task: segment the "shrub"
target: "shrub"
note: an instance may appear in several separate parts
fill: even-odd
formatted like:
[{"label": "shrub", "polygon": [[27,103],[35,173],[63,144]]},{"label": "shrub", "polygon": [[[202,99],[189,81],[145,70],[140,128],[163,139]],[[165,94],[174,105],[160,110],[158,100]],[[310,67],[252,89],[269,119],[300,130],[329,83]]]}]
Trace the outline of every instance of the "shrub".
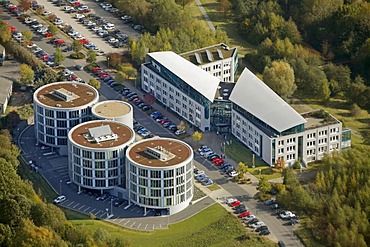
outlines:
[{"label": "shrub", "polygon": [[76,53],[73,53],[69,56],[73,59],[84,59],[86,57],[84,53],[80,52]]}]

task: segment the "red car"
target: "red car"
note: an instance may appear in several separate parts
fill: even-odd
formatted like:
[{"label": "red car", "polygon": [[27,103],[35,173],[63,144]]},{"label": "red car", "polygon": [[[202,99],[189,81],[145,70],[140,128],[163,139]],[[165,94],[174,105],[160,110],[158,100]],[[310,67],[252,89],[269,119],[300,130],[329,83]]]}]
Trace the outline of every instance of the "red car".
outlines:
[{"label": "red car", "polygon": [[110,75],[108,73],[104,73],[98,76],[102,79],[103,79],[108,76]]},{"label": "red car", "polygon": [[41,60],[45,61],[51,56],[47,54],[47,55],[42,56],[41,59]]},{"label": "red car", "polygon": [[232,207],[235,207],[240,205],[242,203],[238,200],[236,201],[235,201],[229,205]]},{"label": "red car", "polygon": [[214,157],[213,162],[216,166],[220,166],[220,165],[224,164],[224,160],[221,158],[215,158]]},{"label": "red car", "polygon": [[93,70],[94,73],[99,71],[100,70],[102,69],[99,67],[94,67]]},{"label": "red car", "polygon": [[81,5],[81,3],[77,1],[78,2],[73,3],[73,6],[76,7],[80,5]]},{"label": "red car", "polygon": [[82,13],[90,13],[91,11],[91,9],[86,9],[82,10]]},{"label": "red car", "polygon": [[245,212],[239,214],[238,216],[239,218],[243,218],[249,216],[251,213],[249,211],[245,211]]},{"label": "red car", "polygon": [[161,123],[162,125],[169,121],[168,119],[165,119],[161,121]]},{"label": "red car", "polygon": [[66,42],[62,39],[57,39],[55,42],[56,45],[60,45],[65,43]]},{"label": "red car", "polygon": [[52,37],[52,34],[48,32],[47,32],[43,35],[46,37]]},{"label": "red car", "polygon": [[18,30],[13,26],[10,26],[11,32],[14,32]]},{"label": "red car", "polygon": [[83,44],[86,44],[90,42],[86,39],[79,39],[81,40],[76,40],[79,42]]}]

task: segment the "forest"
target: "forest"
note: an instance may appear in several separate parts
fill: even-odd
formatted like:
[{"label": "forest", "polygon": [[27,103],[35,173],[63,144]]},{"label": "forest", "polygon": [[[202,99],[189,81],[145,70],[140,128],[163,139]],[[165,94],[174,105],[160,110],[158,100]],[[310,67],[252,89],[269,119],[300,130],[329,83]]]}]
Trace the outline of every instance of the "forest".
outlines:
[{"label": "forest", "polygon": [[[258,47],[254,51],[245,55],[244,59],[250,69],[260,77],[283,98],[287,99],[292,96],[304,99],[315,99],[325,103],[331,97],[342,97],[357,107],[370,110],[370,2],[363,0],[347,0],[269,0],[265,1],[253,0],[222,0],[220,4],[220,9],[225,8],[235,23],[239,23],[239,34],[254,47]],[[186,6],[193,1],[176,1],[172,0],[144,1],[112,0],[116,5],[125,12],[133,16],[134,20],[149,28],[151,32],[141,36],[139,41],[132,41],[130,50],[133,61],[137,64],[144,62],[146,52],[151,52],[169,50],[179,53],[215,44],[221,42],[228,43],[228,38],[225,31],[217,28],[215,34],[201,21],[192,19],[190,12]]]},{"label": "forest", "polygon": [[46,247],[53,246],[57,247],[78,246],[111,246],[115,247],[129,246],[130,244],[126,241],[112,237],[104,230],[100,229],[91,234],[83,228],[77,227],[68,221],[62,211],[54,205],[44,201],[35,192],[30,182],[22,180],[17,171],[20,164],[18,158],[20,151],[12,142],[12,138],[8,130],[0,130],[0,137],[2,141],[0,143],[0,246],[9,247],[15,246],[19,247],[23,246],[32,247]]},{"label": "forest", "polygon": [[365,147],[348,150],[340,154],[336,153],[331,157],[325,157],[314,182],[301,186],[292,169],[286,169],[283,171],[284,177],[284,183],[278,189],[277,201],[286,208],[290,208],[302,215],[309,216],[307,226],[312,232],[316,240],[325,246],[348,247],[352,246],[361,247],[366,247],[370,242],[370,183],[369,179],[370,175],[370,149]]}]

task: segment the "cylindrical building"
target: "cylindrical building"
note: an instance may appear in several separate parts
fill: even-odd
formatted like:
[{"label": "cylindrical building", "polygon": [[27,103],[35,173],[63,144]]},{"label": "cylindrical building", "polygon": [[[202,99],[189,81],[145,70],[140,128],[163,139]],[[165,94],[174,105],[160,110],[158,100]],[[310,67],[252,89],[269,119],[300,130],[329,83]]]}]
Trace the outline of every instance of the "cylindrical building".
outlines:
[{"label": "cylindrical building", "polygon": [[34,107],[34,117],[35,135],[38,143],[41,143],[56,148],[61,155],[67,155],[67,134],[70,129],[75,126],[90,119],[90,114],[91,108],[99,99],[99,94],[97,90],[91,86],[87,84],[72,82],[58,82],[45,85],[36,90],[33,97]]},{"label": "cylindrical building", "polygon": [[108,120],[112,120],[123,123],[132,128],[133,128],[133,109],[131,105],[130,104],[123,101],[115,100],[110,100],[106,101],[100,102],[94,105],[92,109],[92,115],[97,119]]},{"label": "cylindrical building", "polygon": [[71,129],[68,135],[68,154],[69,174],[71,181],[81,188],[96,189],[101,191],[114,188],[121,185],[125,186],[126,182],[125,161],[125,153],[126,147],[134,141],[135,136],[133,130],[127,126],[118,122],[106,120],[95,120],[80,124]]},{"label": "cylindrical building", "polygon": [[194,181],[193,176],[193,152],[191,147],[184,142],[175,139],[165,138],[152,138],[135,143],[128,148],[126,152],[127,185],[126,186],[130,202],[134,203],[145,208],[160,209],[167,209],[169,214],[174,214],[186,208],[193,198]]}]

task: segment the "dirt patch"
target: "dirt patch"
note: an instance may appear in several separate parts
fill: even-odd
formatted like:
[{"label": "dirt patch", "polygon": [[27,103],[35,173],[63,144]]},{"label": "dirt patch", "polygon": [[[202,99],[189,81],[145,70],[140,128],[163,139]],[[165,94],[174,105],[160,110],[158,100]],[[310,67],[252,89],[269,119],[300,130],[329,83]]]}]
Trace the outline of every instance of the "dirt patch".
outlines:
[{"label": "dirt patch", "polygon": [[28,91],[24,91],[18,90],[17,91],[13,91],[9,104],[9,107],[16,108],[20,107],[26,104],[31,104],[32,102],[32,93]]}]

